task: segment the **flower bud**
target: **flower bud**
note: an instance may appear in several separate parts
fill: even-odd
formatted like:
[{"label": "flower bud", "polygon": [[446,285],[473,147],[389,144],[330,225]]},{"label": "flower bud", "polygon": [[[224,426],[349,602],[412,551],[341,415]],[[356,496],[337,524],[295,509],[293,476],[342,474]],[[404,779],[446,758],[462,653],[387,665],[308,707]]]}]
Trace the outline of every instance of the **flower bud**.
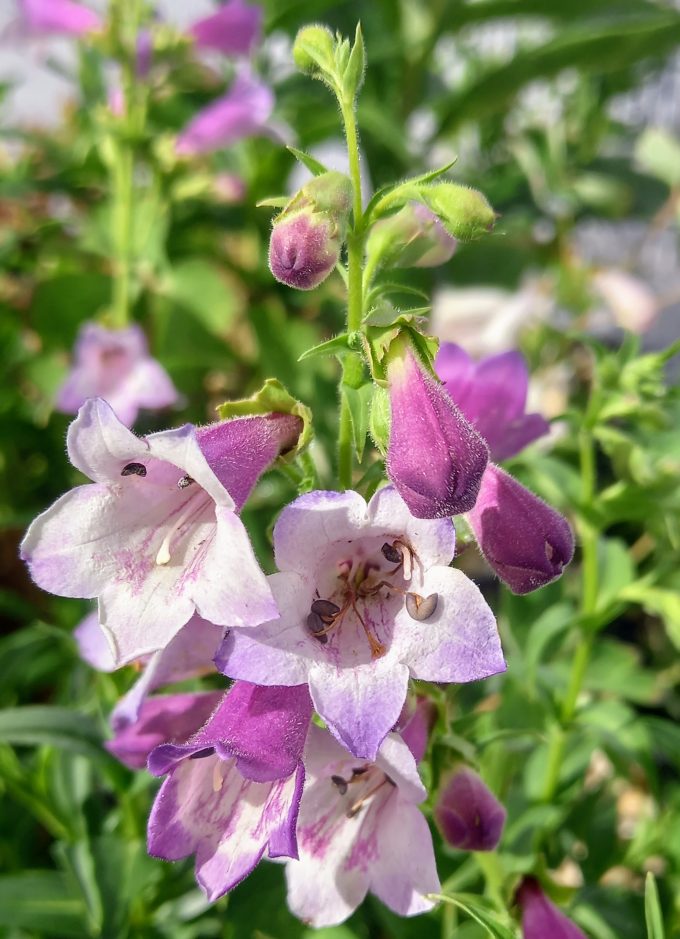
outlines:
[{"label": "flower bud", "polygon": [[338,262],[344,238],[351,201],[351,184],[348,178],[340,173],[332,171],[313,178],[297,193],[274,222],[269,251],[269,264],[271,272],[278,281],[301,290],[313,289],[327,278]]},{"label": "flower bud", "polygon": [[390,346],[387,365],[391,417],[387,462],[388,475],[414,516],[420,518],[439,518],[467,512],[474,505],[488,458],[488,450],[483,440],[465,419],[441,384],[424,370],[408,340],[399,338]]},{"label": "flower bud", "polygon": [[496,573],[515,594],[525,594],[546,585],[561,575],[564,567],[570,562],[574,551],[574,540],[571,528],[563,516],[497,466],[489,463],[483,475],[477,501],[467,518],[483,555]]},{"label": "flower bud", "polygon": [[299,70],[307,74],[313,74],[318,71],[320,67],[328,67],[332,65],[334,60],[334,42],[332,33],[328,28],[320,25],[310,25],[300,29],[293,44],[293,58]]},{"label": "flower bud", "polygon": [[524,939],[572,939],[586,939],[585,934],[563,913],[550,901],[542,890],[537,880],[531,877],[524,877],[516,894],[516,899],[522,910],[522,928]]},{"label": "flower bud", "polygon": [[367,241],[367,253],[370,258],[379,257],[381,265],[397,267],[433,267],[444,263],[450,259],[456,249],[456,241],[446,230],[438,218],[425,206],[418,203],[410,203],[388,218],[379,220],[372,228]]},{"label": "flower bud", "polygon": [[495,849],[501,837],[507,814],[506,810],[484,783],[478,774],[468,768],[464,767],[455,771],[440,791],[434,811],[434,818],[445,841],[452,846],[461,850],[478,851],[490,851]]},{"label": "flower bud", "polygon": [[448,182],[441,182],[422,188],[420,193],[423,201],[439,218],[449,233],[459,240],[467,241],[475,239],[492,230],[495,222],[496,215],[482,192],[464,186]]}]

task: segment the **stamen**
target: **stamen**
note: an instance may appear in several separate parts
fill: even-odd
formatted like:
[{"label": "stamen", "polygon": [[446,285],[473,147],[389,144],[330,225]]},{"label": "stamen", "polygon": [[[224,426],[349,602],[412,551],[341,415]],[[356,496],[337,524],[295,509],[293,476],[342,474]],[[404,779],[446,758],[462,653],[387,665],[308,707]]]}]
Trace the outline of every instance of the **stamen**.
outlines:
[{"label": "stamen", "polygon": [[123,470],[121,472],[122,477],[133,475],[143,478],[147,475],[147,469],[142,463],[136,462],[131,462],[124,466]]},{"label": "stamen", "polygon": [[350,819],[356,816],[370,798],[384,785],[389,782],[394,784],[385,773],[380,773],[380,778],[376,785],[371,788],[365,793],[357,798],[355,802],[351,806],[346,813],[346,817]]},{"label": "stamen", "polygon": [[381,657],[385,654],[386,650],[385,646],[372,634],[357,608],[354,598],[351,598],[351,605],[364,630],[370,646],[372,658],[377,658]]},{"label": "stamen", "polygon": [[319,615],[311,611],[307,617],[306,624],[309,631],[321,644],[326,644],[328,640],[327,632],[330,627],[325,626]]},{"label": "stamen", "polygon": [[332,784],[337,788],[340,795],[344,796],[346,793],[348,788],[348,784],[346,780],[342,777],[337,775],[330,776]]},{"label": "stamen", "polygon": [[407,612],[412,619],[421,622],[426,620],[432,616],[437,608],[438,600],[438,594],[435,593],[424,598],[416,593],[406,593],[406,608]]},{"label": "stamen", "polygon": [[396,543],[392,544],[385,542],[380,549],[384,557],[390,562],[396,564],[401,565],[403,558],[402,551],[398,548]]},{"label": "stamen", "polygon": [[325,625],[329,625],[340,611],[340,607],[331,601],[324,599],[317,599],[312,602],[311,608],[311,612],[319,617]]},{"label": "stamen", "polygon": [[187,474],[180,478],[177,484],[179,489],[185,489],[196,481],[191,477],[191,476]]},{"label": "stamen", "polygon": [[196,505],[196,494],[188,500],[178,518],[167,533],[162,542],[157,553],[155,561],[156,565],[163,566],[169,563],[171,559],[170,548],[172,539],[175,535],[189,518],[196,514],[200,507]]},{"label": "stamen", "polygon": [[220,792],[223,786],[224,778],[222,774],[222,770],[221,759],[216,759],[213,771],[212,787],[214,793]]}]

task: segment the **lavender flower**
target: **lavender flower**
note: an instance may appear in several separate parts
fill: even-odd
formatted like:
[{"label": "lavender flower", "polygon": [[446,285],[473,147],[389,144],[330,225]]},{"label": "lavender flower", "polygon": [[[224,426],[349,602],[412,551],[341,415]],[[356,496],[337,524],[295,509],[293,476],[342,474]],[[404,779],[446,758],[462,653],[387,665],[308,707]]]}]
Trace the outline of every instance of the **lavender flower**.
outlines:
[{"label": "lavender flower", "polygon": [[246,3],[241,0],[230,0],[219,7],[218,12],[194,22],[189,30],[199,48],[216,50],[230,56],[248,55],[260,39],[262,14],[260,7]]},{"label": "lavender flower", "polygon": [[483,472],[488,462],[488,450],[483,440],[453,403],[443,387],[425,371],[407,340],[398,340],[391,345],[387,367],[391,417],[387,464],[388,475],[413,514],[419,518],[441,518],[465,512],[475,504]]},{"label": "lavender flower", "polygon": [[[288,448],[297,438],[301,420],[288,414],[273,425],[268,416],[228,421],[199,430],[190,425],[138,439],[118,419],[102,399],[91,399],[83,406],[68,431],[68,450],[72,463],[94,481],[63,496],[32,523],[22,543],[22,556],[29,564],[33,578],[42,588],[63,596],[99,598],[99,620],[115,651],[116,666],[165,647],[195,612],[216,624],[251,626],[277,617],[276,603],[254,556],[245,528],[236,513],[237,505],[227,487],[232,486],[239,505],[279,450]],[[262,428],[262,447],[253,446],[253,427]]]},{"label": "lavender flower", "polygon": [[262,134],[273,109],[274,98],[270,89],[246,70],[238,74],[233,84],[227,93],[197,113],[177,138],[176,151],[179,155],[188,156],[211,152],[231,145],[241,139]]},{"label": "lavender flower", "polygon": [[58,394],[57,407],[65,413],[75,414],[88,398],[101,397],[107,401],[124,424],[131,426],[136,419],[140,408],[160,408],[175,404],[178,394],[169,376],[160,364],[149,355],[147,340],[142,329],[137,324],[116,332],[89,321],[81,327],[75,348],[75,364]]},{"label": "lavender flower", "polygon": [[466,682],[483,678],[505,669],[494,617],[475,585],[460,572],[449,567],[454,551],[454,533],[451,520],[416,520],[393,488],[380,489],[368,505],[357,492],[313,492],[300,497],[282,511],[274,531],[275,558],[280,572],[268,578],[281,617],[251,630],[231,629],[215,662],[226,675],[263,684],[295,685],[308,683],[314,705],[335,737],[358,758],[374,759],[381,742],[398,719],[406,698],[409,676],[440,682]]},{"label": "lavender flower", "polygon": [[102,29],[102,22],[100,16],[85,5],[68,0],[19,0],[21,12],[26,26],[29,31],[39,34],[60,34],[74,36],[79,36]]},{"label": "lavender flower", "polygon": [[485,358],[476,363],[461,347],[451,343],[442,343],[435,360],[435,368],[452,400],[488,444],[492,461],[500,461],[513,456],[537,438],[549,433],[549,423],[538,413],[525,414],[529,375],[524,360],[519,352],[511,351]]},{"label": "lavender flower", "polygon": [[309,731],[304,759],[307,778],[300,805],[298,824],[299,858],[286,863],[289,906],[294,913],[314,928],[342,923],[361,903],[369,890],[391,909],[403,917],[425,912],[434,905],[426,895],[440,891],[431,836],[426,820],[417,807],[426,797],[413,756],[399,734],[389,734],[383,742],[374,762],[354,759],[325,731],[313,725]]},{"label": "lavender flower", "polygon": [[572,939],[587,939],[584,933],[546,897],[537,880],[531,877],[525,877],[520,885],[516,895],[517,900],[522,910],[522,928],[524,939]]},{"label": "lavender flower", "polygon": [[205,725],[185,743],[163,743],[152,752],[147,765],[156,776],[169,773],[154,802],[148,826],[148,847],[151,855],[175,861],[194,853],[197,881],[211,901],[223,895],[251,872],[267,849],[269,857],[297,857],[296,822],[304,776],[301,756],[311,716],[311,703],[305,688],[261,688],[241,682],[234,685]]},{"label": "lavender flower", "polygon": [[463,767],[454,772],[441,788],[434,811],[434,817],[445,841],[458,849],[472,851],[489,851],[495,849],[500,839],[507,815],[505,808],[501,805],[479,776],[469,768]]}]

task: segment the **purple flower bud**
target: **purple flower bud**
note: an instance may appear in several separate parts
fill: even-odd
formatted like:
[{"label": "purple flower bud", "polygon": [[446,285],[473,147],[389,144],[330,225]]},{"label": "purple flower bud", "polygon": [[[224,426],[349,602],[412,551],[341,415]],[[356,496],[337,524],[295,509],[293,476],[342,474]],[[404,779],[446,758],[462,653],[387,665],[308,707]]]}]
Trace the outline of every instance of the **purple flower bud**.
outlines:
[{"label": "purple flower bud", "polygon": [[524,939],[572,939],[586,939],[585,933],[563,914],[546,896],[537,880],[531,877],[525,877],[521,883],[516,895],[516,899],[522,910],[522,928]]},{"label": "purple flower bud", "polygon": [[440,791],[434,811],[434,817],[445,841],[456,848],[471,851],[490,851],[495,849],[501,837],[507,814],[505,809],[476,773],[466,767],[456,770]]},{"label": "purple flower bud", "polygon": [[262,11],[258,6],[248,4],[240,0],[228,0],[217,12],[195,22],[189,29],[199,48],[214,49],[227,55],[236,56],[249,54],[253,46],[259,41],[261,29]]},{"label": "purple flower bud", "polygon": [[196,433],[199,446],[210,467],[235,502],[235,511],[240,511],[260,476],[278,456],[293,448],[297,442],[303,427],[302,418],[289,414],[273,413],[224,421],[198,429]]},{"label": "purple flower bud", "polygon": [[483,476],[477,502],[467,516],[479,546],[489,564],[515,594],[525,594],[549,583],[561,575],[564,567],[571,561],[574,550],[574,540],[571,528],[563,516],[497,466],[489,463]]},{"label": "purple flower bud", "polygon": [[325,215],[304,210],[286,217],[274,225],[269,248],[269,266],[274,277],[280,282],[301,290],[310,290],[322,283],[334,269],[340,257],[341,245],[337,225]]},{"label": "purple flower bud", "polygon": [[387,367],[391,418],[387,463],[388,475],[413,515],[419,518],[435,518],[451,516],[470,510],[475,503],[484,471],[488,461],[488,450],[483,440],[461,414],[441,384],[424,370],[408,341],[397,340],[391,344]]},{"label": "purple flower bud", "polygon": [[101,19],[97,13],[85,6],[72,0],[20,0],[20,6],[27,29],[34,33],[60,34],[78,36],[101,29],[102,24]]},{"label": "purple flower bud", "polygon": [[433,267],[443,264],[451,258],[455,251],[457,242],[446,230],[436,215],[423,205],[418,203],[409,203],[392,216],[378,221],[371,229],[367,243],[367,252],[369,256],[378,255],[382,265],[400,267]]},{"label": "purple flower bud", "polygon": [[442,343],[435,360],[436,371],[455,403],[489,445],[492,460],[500,461],[513,456],[537,438],[549,433],[549,423],[538,413],[525,414],[529,377],[526,363],[519,352],[512,351],[488,357],[476,363],[458,344]]}]

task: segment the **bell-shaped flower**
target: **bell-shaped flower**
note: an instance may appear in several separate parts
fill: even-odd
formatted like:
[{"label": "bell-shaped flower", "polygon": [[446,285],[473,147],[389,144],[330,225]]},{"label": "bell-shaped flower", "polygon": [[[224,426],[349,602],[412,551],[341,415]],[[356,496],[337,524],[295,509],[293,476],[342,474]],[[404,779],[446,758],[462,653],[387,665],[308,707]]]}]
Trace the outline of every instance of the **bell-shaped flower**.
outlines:
[{"label": "bell-shaped flower", "polygon": [[434,818],[445,841],[457,849],[470,851],[490,851],[495,849],[501,837],[507,814],[505,809],[488,788],[478,774],[465,766],[456,770],[443,784],[438,795],[434,811]]},{"label": "bell-shaped flower", "polygon": [[19,6],[26,29],[31,32],[37,34],[81,36],[102,29],[102,20],[98,13],[88,7],[73,0],[20,0]]},{"label": "bell-shaped flower", "polygon": [[146,767],[149,755],[157,746],[171,741],[175,744],[182,743],[195,734],[214,712],[223,697],[223,691],[197,693],[187,693],[150,697],[141,704],[134,721],[114,728],[114,738],[105,743],[106,749],[130,769],[142,769]]},{"label": "bell-shaped flower", "polygon": [[475,585],[463,573],[448,566],[454,556],[454,532],[451,520],[416,520],[395,490],[391,487],[380,490],[368,504],[357,492],[312,492],[301,496],[282,511],[274,530],[275,557],[279,572],[268,578],[281,617],[252,630],[230,629],[215,662],[226,675],[262,684],[291,685],[308,683],[314,706],[338,740],[359,758],[374,759],[381,741],[398,720],[406,699],[409,676],[437,682],[469,682],[505,670],[495,618]]},{"label": "bell-shaped flower", "polygon": [[103,397],[114,410],[120,421],[130,427],[136,419],[140,408],[156,409],[175,404],[178,394],[168,374],[158,362],[149,355],[148,344],[143,330],[136,324],[122,330],[109,330],[93,322],[88,322],[81,327],[75,349],[75,361],[72,369],[58,393],[57,402],[58,410],[75,415],[88,398]]},{"label": "bell-shaped flower", "polygon": [[477,502],[466,516],[486,561],[515,594],[526,594],[549,583],[560,576],[573,557],[574,539],[570,525],[563,516],[499,467],[490,463],[484,474]]},{"label": "bell-shaped flower", "polygon": [[181,132],[176,143],[176,154],[187,156],[210,152],[227,147],[242,139],[264,133],[274,105],[274,97],[271,89],[247,71],[241,71],[227,93],[199,111]]},{"label": "bell-shaped flower", "polygon": [[435,368],[452,400],[487,443],[492,461],[501,461],[513,456],[533,441],[549,432],[549,423],[538,413],[525,414],[529,379],[526,363],[519,352],[511,351],[488,357],[476,363],[458,344],[442,343],[435,359]]},{"label": "bell-shaped flower", "polygon": [[463,513],[474,506],[483,473],[488,461],[488,450],[484,441],[454,404],[442,385],[424,369],[408,340],[401,338],[392,343],[388,354],[387,375],[389,383],[390,431],[386,467],[389,476],[414,516],[421,518],[440,518]]},{"label": "bell-shaped flower", "polygon": [[[56,595],[99,599],[99,620],[111,643],[116,667],[165,647],[195,612],[216,625],[251,626],[272,620],[278,613],[272,594],[256,560],[246,531],[236,512],[245,494],[278,453],[294,444],[301,429],[301,419],[287,414],[274,423],[265,416],[222,422],[199,430],[190,425],[140,438],[126,429],[103,399],[89,399],[70,426],[67,439],[70,461],[94,482],[69,491],[32,523],[22,543],[22,553],[37,584]],[[253,427],[262,427],[263,445],[259,451],[244,451],[240,442],[251,438]],[[238,455],[244,458],[242,472]]]},{"label": "bell-shaped flower", "polygon": [[261,32],[262,11],[259,6],[249,4],[240,0],[228,0],[216,12],[193,23],[189,28],[189,32],[194,38],[198,48],[216,50],[230,56],[246,56],[259,41]]},{"label": "bell-shaped flower", "polygon": [[194,853],[197,881],[211,901],[230,890],[252,871],[266,850],[270,857],[297,857],[296,822],[305,773],[301,759],[311,716],[311,704],[306,688],[266,688],[236,682],[205,725],[185,743],[163,743],[152,752],[147,765],[154,775],[170,774],[161,787],[152,808],[148,828],[148,850],[153,856],[176,861]]},{"label": "bell-shaped flower", "polygon": [[400,916],[410,916],[430,910],[434,904],[426,895],[440,890],[431,835],[427,822],[417,805],[427,797],[413,755],[398,734],[391,733],[385,738],[374,762],[355,759],[324,730],[312,725],[309,732],[304,759],[307,776],[298,819],[298,859],[286,863],[289,906],[294,914],[314,928],[340,924],[355,911],[369,891]]},{"label": "bell-shaped flower", "polygon": [[548,899],[537,880],[531,877],[525,877],[522,882],[516,894],[517,901],[522,911],[522,930],[524,939],[587,939],[582,930],[577,926]]}]

